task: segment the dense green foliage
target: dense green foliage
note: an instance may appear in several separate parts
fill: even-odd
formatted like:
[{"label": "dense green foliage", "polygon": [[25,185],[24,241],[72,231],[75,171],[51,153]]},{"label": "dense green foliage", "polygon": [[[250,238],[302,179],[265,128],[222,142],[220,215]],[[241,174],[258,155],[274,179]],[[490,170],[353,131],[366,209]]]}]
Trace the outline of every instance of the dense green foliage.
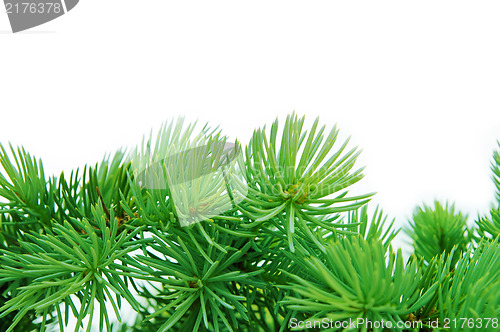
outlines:
[{"label": "dense green foliage", "polygon": [[418,208],[413,216],[413,221],[410,222],[411,230],[409,231],[414,243],[414,250],[416,255],[423,257],[426,262],[430,262],[432,258],[443,253],[446,255],[450,253],[454,247],[456,248],[454,264],[470,241],[470,233],[467,228],[466,221],[467,218],[459,213],[455,213],[455,209],[453,205],[449,206],[447,205],[443,207],[439,202],[435,202],[435,209],[425,206]]},{"label": "dense green foliage", "polygon": [[[235,145],[234,164],[239,173],[233,178],[221,164],[226,139],[220,131],[204,127],[197,131],[195,124],[185,126],[182,120],[166,124],[155,138],[150,137],[128,155],[120,151],[97,165],[47,178],[41,162],[21,148],[0,148],[0,331],[64,330],[71,320],[76,322],[75,330],[122,331],[258,331],[318,330],[382,331],[389,326],[395,331],[436,331],[447,327],[452,331],[497,330],[500,311],[500,153],[494,152],[492,168],[498,199],[489,216],[478,218],[473,227],[452,205],[436,203],[434,208],[424,206],[417,209],[407,230],[413,241],[414,253],[405,261],[400,250],[394,252],[391,242],[398,233],[379,207],[370,215],[368,204],[372,193],[350,196],[347,189],[363,178],[362,170],[354,167],[359,151],[338,140],[339,131],[335,127],[329,131],[316,120],[308,131],[304,129],[304,119],[291,114],[281,128],[277,120],[269,129],[256,129],[246,149]],[[125,300],[138,315],[135,324],[121,323],[120,311]],[[202,175],[220,170],[226,170],[208,178]],[[404,322],[418,324],[413,328],[404,327]],[[155,172],[146,173],[152,164]],[[371,324],[382,321],[392,325]]]}]

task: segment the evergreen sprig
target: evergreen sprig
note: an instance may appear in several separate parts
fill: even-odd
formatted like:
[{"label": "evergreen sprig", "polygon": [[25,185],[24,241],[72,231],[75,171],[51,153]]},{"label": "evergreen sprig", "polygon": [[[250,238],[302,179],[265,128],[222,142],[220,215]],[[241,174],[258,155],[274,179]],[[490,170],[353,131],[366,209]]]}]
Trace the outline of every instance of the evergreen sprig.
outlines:
[{"label": "evergreen sprig", "polygon": [[468,250],[457,263],[455,269],[447,280],[441,286],[438,293],[439,319],[441,327],[447,326],[452,331],[497,331],[500,327],[498,320],[500,316],[500,246],[498,239],[494,241],[482,240],[477,248]]},{"label": "evergreen sprig", "polygon": [[[351,172],[359,153],[355,147],[345,153],[349,138],[336,149],[334,147],[340,131],[335,127],[324,137],[326,126],[318,127],[320,121],[317,117],[309,132],[303,129],[305,117],[299,119],[295,113],[287,117],[284,125],[281,139],[278,138],[279,123],[277,119],[272,125],[268,137],[264,128],[255,130],[245,153],[246,180],[249,186],[247,198],[240,206],[242,212],[252,220],[251,227],[258,227],[265,222],[273,227],[279,227],[287,236],[290,250],[294,251],[294,236],[297,230],[301,236],[311,236],[315,228],[319,227],[335,232],[340,232],[335,223],[338,213],[355,210],[366,203],[371,194],[349,197],[345,189],[363,178],[362,169]],[[336,193],[336,197],[329,196]]]},{"label": "evergreen sprig", "polygon": [[455,246],[457,248],[456,253],[458,255],[465,250],[471,239],[471,231],[468,230],[466,222],[467,218],[460,213],[456,213],[453,205],[443,205],[436,200],[434,208],[424,205],[416,210],[410,223],[411,228],[407,230],[413,240],[415,254],[423,257],[425,261],[430,262],[432,258],[443,253],[450,253]]},{"label": "evergreen sprig", "polygon": [[375,240],[380,240],[387,249],[390,245],[392,240],[396,237],[400,230],[394,230],[394,224],[395,220],[392,220],[390,224],[386,226],[387,217],[379,207],[376,207],[370,220],[368,213],[368,205],[364,205],[359,209],[349,213],[347,225],[359,225],[355,231],[368,241]]},{"label": "evergreen sprig", "polygon": [[45,174],[42,162],[33,157],[22,148],[16,149],[10,144],[10,156],[6,149],[0,145],[0,195],[6,202],[0,202],[2,210],[2,215],[8,214],[9,221],[3,224],[10,227],[10,235],[17,237],[20,236],[19,232],[20,228],[16,226],[22,225],[23,231],[28,229],[36,231],[40,230],[45,225],[49,225],[51,220],[56,214],[56,208],[54,190],[55,185],[53,181],[47,180]]},{"label": "evergreen sprig", "polygon": [[[129,240],[142,230],[139,226],[131,233],[125,232],[118,233],[118,225],[115,218],[108,226],[107,215],[98,207],[91,212],[98,227],[93,226],[87,219],[72,221],[81,227],[75,229],[71,223],[54,224],[49,234],[27,234],[28,241],[20,241],[21,254],[5,250],[1,251],[0,261],[2,266],[0,273],[0,283],[26,279],[26,285],[17,288],[10,299],[0,309],[2,317],[17,309],[18,312],[8,331],[12,331],[27,312],[34,310],[42,319],[40,330],[45,330],[46,316],[56,310],[61,330],[63,321],[67,322],[69,315],[70,308],[77,318],[77,332],[81,324],[82,319],[89,315],[91,320],[94,313],[95,300],[100,304],[100,327],[102,331],[104,321],[109,330],[110,324],[104,303],[110,301],[119,319],[119,304],[122,297],[128,300],[131,305],[138,309],[139,305],[124,282],[123,275],[132,276],[128,273],[121,271],[125,268],[115,262],[123,259],[140,245]],[[80,301],[80,310],[74,303],[70,295],[76,296]],[[59,303],[65,303],[65,319],[61,313]],[[112,297],[111,293],[115,293],[116,301]],[[89,323],[87,331],[91,330]]]},{"label": "evergreen sprig", "polygon": [[248,320],[247,310],[244,305],[245,297],[238,294],[238,290],[249,284],[258,283],[254,277],[262,273],[262,270],[250,271],[243,271],[237,264],[253,245],[246,238],[234,236],[234,229],[229,224],[225,225],[230,232],[221,231],[221,225],[214,226],[214,221],[195,224],[192,229],[176,231],[172,230],[168,234],[152,229],[154,243],[148,247],[146,255],[138,255],[129,263],[136,266],[139,271],[147,271],[149,276],[142,279],[156,282],[161,285],[160,291],[156,294],[157,299],[168,300],[165,305],[146,317],[148,321],[162,317],[169,317],[158,327],[158,331],[167,331],[181,320],[186,329],[197,330],[202,326],[217,331],[233,331],[239,320]]},{"label": "evergreen sprig", "polygon": [[[496,205],[489,216],[475,219],[475,228],[468,228],[465,216],[455,211],[453,205],[424,206],[416,210],[408,230],[414,242],[414,252],[406,262],[400,250],[393,252],[392,241],[399,231],[378,206],[371,213],[367,203],[373,194],[348,195],[348,189],[363,178],[362,169],[354,169],[359,152],[356,148],[348,149],[348,140],[338,143],[339,131],[335,126],[329,131],[316,119],[308,130],[304,129],[305,118],[292,113],[281,127],[277,119],[269,129],[256,129],[247,147],[230,143],[218,128],[185,124],[183,119],[165,123],[155,136],[151,133],[135,150],[108,155],[98,164],[76,169],[68,175],[46,176],[42,163],[23,148],[0,148],[0,331],[66,330],[71,318],[76,330],[123,331],[286,331],[293,329],[317,330],[314,324],[326,319],[339,322],[363,318],[367,324],[374,321],[422,323],[422,331],[443,330],[447,320],[465,317],[475,320],[475,325],[456,330],[477,330],[478,324],[500,315],[500,254],[499,250],[500,214]],[[134,324],[122,322],[122,302],[127,301],[138,316]],[[500,157],[497,151],[493,156],[492,170],[499,205]],[[350,331],[382,331],[377,327],[370,329],[365,325],[346,327]],[[492,320],[487,330],[494,331],[498,326]]]},{"label": "evergreen sprig", "polygon": [[[318,257],[308,256],[303,258],[309,276],[305,278],[284,271],[293,281],[287,285],[282,286],[293,290],[294,295],[286,298],[282,303],[292,309],[313,313],[304,326],[314,326],[315,322],[324,322],[325,318],[335,321],[357,321],[361,319],[365,321],[389,321],[395,326],[411,313],[415,312],[428,302],[436,289],[437,283],[430,288],[422,295],[419,287],[423,276],[414,257],[405,266],[400,249],[396,255],[392,250],[387,251],[380,240],[367,241],[361,237],[348,237],[328,244],[324,253]],[[382,331],[384,328],[373,328],[374,331]]]},{"label": "evergreen sprig", "polygon": [[476,223],[478,227],[477,231],[479,234],[480,238],[485,238],[494,239],[500,237],[500,207],[494,208],[490,211],[490,217],[482,217],[477,220]]}]

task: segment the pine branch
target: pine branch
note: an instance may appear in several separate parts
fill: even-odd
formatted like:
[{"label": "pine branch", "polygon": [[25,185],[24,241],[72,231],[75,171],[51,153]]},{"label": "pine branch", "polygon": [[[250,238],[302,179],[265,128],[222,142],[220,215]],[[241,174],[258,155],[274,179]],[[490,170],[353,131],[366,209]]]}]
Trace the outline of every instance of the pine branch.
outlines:
[{"label": "pine branch", "polygon": [[[359,318],[396,324],[406,321],[425,322],[421,331],[431,331],[433,320],[443,330],[445,319],[469,317],[477,320],[500,316],[500,253],[499,248],[500,214],[495,207],[489,216],[477,220],[477,237],[471,242],[473,229],[467,227],[466,218],[448,205],[423,206],[415,211],[408,231],[414,242],[415,253],[404,263],[401,251],[393,252],[391,243],[397,232],[379,207],[369,216],[367,204],[372,194],[348,196],[348,189],[363,177],[362,170],[353,168],[360,151],[348,148],[348,141],[337,144],[339,132],[336,127],[329,131],[316,120],[308,130],[304,129],[305,118],[290,114],[281,128],[276,120],[269,129],[256,129],[246,149],[229,143],[219,130],[184,123],[183,119],[165,123],[155,137],[145,137],[141,145],[127,154],[121,151],[93,166],[74,170],[68,176],[46,177],[42,163],[21,148],[0,148],[0,331],[65,329],[71,317],[76,323],[75,331],[97,329],[101,331],[290,331],[292,322],[318,323],[324,318],[340,321]],[[138,315],[132,327],[120,321],[122,300],[127,301]],[[500,198],[500,155],[495,151],[492,164],[493,178]],[[351,331],[367,331],[362,326]],[[463,330],[475,330],[467,325]]]},{"label": "pine branch", "polygon": [[359,153],[355,148],[344,153],[348,140],[343,143],[335,152],[331,152],[336,142],[339,131],[334,127],[324,139],[325,125],[318,130],[319,118],[315,121],[309,133],[302,130],[304,119],[293,114],[287,117],[280,142],[278,138],[278,120],[273,123],[268,137],[264,129],[256,129],[246,150],[246,180],[249,186],[247,198],[240,206],[242,212],[253,220],[248,227],[259,227],[267,221],[283,219],[281,224],[287,235],[290,250],[294,252],[294,241],[296,229],[310,235],[316,227],[327,228],[333,231],[339,226],[329,222],[320,222],[323,216],[354,210],[367,203],[371,194],[347,198],[345,192],[332,199],[327,196],[341,191],[360,180],[363,176],[360,169],[351,173],[353,167]]},{"label": "pine branch", "polygon": [[443,253],[451,253],[452,249],[456,246],[456,253],[455,262],[471,241],[472,233],[467,227],[466,222],[467,218],[460,213],[455,213],[454,205],[448,205],[442,206],[437,200],[433,209],[427,206],[417,208],[413,216],[413,221],[410,221],[410,228],[406,230],[413,240],[414,251],[417,256],[422,256],[426,262],[430,262],[432,258]]}]

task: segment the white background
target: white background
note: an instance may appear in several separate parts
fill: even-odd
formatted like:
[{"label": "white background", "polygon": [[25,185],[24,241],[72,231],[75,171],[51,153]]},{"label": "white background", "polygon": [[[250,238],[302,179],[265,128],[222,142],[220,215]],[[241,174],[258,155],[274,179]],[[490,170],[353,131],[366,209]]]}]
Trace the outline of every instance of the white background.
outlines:
[{"label": "white background", "polygon": [[366,178],[352,189],[356,192],[377,191],[374,201],[401,225],[406,223],[416,205],[436,199],[452,201],[473,219],[479,213],[486,213],[494,197],[489,168],[492,152],[500,135],[500,3],[493,1],[472,2],[458,1],[357,1],[343,2],[321,1],[177,1],[84,0],[63,17],[23,33],[11,34],[6,13],[0,13],[0,143],[22,145],[43,160],[49,172],[56,173],[100,160],[104,153],[135,145],[149,130],[164,121],[180,115],[221,126],[228,136],[247,142],[254,128],[271,123],[278,115],[281,119],[294,110],[311,121],[319,115],[322,122],[330,126],[337,123],[345,136],[351,135],[353,144],[363,149],[358,165],[366,167]]},{"label": "white background", "polygon": [[104,153],[135,145],[144,134],[164,121],[180,115],[221,126],[228,136],[247,142],[254,128],[271,123],[278,115],[281,119],[294,110],[311,121],[318,115],[326,125],[338,124],[343,134],[352,136],[352,142],[363,149],[358,165],[366,167],[366,178],[352,189],[356,192],[377,191],[374,201],[401,225],[405,224],[416,205],[436,199],[454,201],[459,209],[475,218],[478,213],[486,213],[494,197],[489,168],[492,152],[500,135],[500,3],[493,1],[472,2],[458,1],[355,1],[343,2],[321,1],[177,1],[84,0],[63,17],[23,33],[11,34],[6,13],[0,13],[0,142],[24,146],[36,156],[42,157],[48,171],[54,173],[99,161]]},{"label": "white background", "polygon": [[402,227],[418,204],[436,199],[452,201],[473,220],[477,215],[486,213],[493,201],[494,190],[489,169],[492,153],[500,136],[500,1],[239,1],[81,0],[77,7],[61,18],[23,33],[11,34],[6,13],[0,13],[0,142],[24,146],[36,156],[42,157],[48,171],[54,173],[99,161],[104,153],[136,144],[149,129],[179,115],[220,126],[228,136],[247,142],[254,128],[271,123],[277,115],[281,119],[294,110],[311,121],[318,115],[326,125],[338,124],[342,133],[363,149],[358,166],[366,166],[366,177],[352,189],[356,193],[378,191],[373,201]]}]

